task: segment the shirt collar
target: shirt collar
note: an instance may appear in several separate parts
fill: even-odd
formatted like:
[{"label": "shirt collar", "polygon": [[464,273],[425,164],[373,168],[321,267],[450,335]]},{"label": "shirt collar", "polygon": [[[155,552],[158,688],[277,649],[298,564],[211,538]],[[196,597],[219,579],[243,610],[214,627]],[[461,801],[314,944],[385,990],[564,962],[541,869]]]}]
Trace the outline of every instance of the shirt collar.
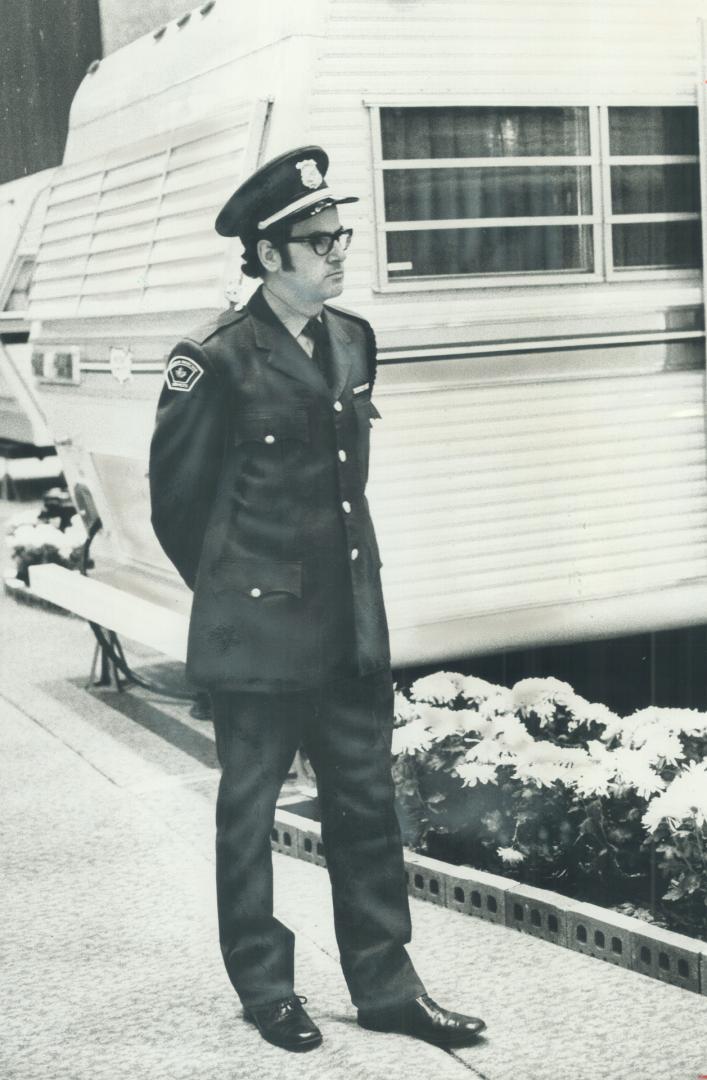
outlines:
[{"label": "shirt collar", "polygon": [[263,286],[262,291],[262,296],[271,310],[294,338],[299,337],[312,316],[301,313]]}]

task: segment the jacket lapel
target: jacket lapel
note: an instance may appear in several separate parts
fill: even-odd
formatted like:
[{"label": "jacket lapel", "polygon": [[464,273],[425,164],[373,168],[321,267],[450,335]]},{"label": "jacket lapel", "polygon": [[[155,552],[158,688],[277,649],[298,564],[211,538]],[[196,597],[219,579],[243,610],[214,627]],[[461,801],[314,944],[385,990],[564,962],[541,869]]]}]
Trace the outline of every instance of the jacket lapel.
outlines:
[{"label": "jacket lapel", "polygon": [[350,371],[353,361],[353,343],[344,320],[333,311],[324,306],[323,313],[323,321],[328,332],[331,349],[331,361],[332,383],[331,391],[335,400],[339,398],[348,381]]},{"label": "jacket lapel", "polygon": [[258,290],[251,299],[248,305],[252,320],[257,347],[267,353],[267,358],[270,365],[289,377],[303,382],[312,390],[334,400],[339,398],[348,382],[353,360],[354,344],[344,319],[335,312],[325,306],[322,313],[323,322],[328,333],[331,352],[331,389],[327,384],[317,364],[305,352],[275,316]]},{"label": "jacket lapel", "polygon": [[328,394],[328,387],[316,363],[305,352],[269,309],[259,290],[252,298],[248,305],[251,314],[256,346],[267,354],[267,360],[270,365],[287,376],[304,383],[312,390],[318,393]]}]

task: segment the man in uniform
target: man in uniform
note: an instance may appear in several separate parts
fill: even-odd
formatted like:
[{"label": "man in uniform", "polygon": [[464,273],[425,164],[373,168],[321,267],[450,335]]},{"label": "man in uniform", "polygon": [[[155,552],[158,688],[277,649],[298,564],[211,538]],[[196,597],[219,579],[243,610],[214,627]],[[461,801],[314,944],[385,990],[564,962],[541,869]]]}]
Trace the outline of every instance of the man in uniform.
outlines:
[{"label": "man in uniform", "polygon": [[211,693],[221,780],[217,802],[217,888],[220,941],[227,972],[250,1020],[266,1040],[291,1051],[318,1047],[322,1036],[294,992],[294,934],[273,916],[270,836],[278,794],[298,746],[303,746],[317,775],[322,835],[332,887],[336,933],[344,975],[362,1027],[403,1032],[447,1047],[474,1041],[484,1022],[445,1010],[428,998],[406,951],[410,922],[401,844],[390,772],[393,697],[387,627],[380,584],[380,559],[365,497],[371,420],[379,415],[371,399],[376,361],[373,332],[365,320],[324,303],[343,289],[343,266],[352,231],[340,226],[337,205],[357,200],[334,197],[325,180],[329,158],[319,146],[307,146],[276,157],[243,183],[219,213],[215,228],[222,235],[242,238],[245,273],[263,282],[244,310],[231,310],[177,345],[168,361],[151,450],[150,475],[154,528],[164,550],[194,593],[186,668],[192,680]]}]

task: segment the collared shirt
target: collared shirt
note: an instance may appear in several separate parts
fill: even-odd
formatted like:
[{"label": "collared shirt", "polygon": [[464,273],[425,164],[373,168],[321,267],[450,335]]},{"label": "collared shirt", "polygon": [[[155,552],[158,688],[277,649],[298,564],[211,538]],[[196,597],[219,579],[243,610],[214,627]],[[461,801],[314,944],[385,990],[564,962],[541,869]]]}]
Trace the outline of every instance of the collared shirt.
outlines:
[{"label": "collared shirt", "polygon": [[314,343],[308,335],[303,333],[304,328],[312,317],[298,311],[263,286],[262,295],[273,313],[295,339],[308,356],[312,357],[314,349]]}]

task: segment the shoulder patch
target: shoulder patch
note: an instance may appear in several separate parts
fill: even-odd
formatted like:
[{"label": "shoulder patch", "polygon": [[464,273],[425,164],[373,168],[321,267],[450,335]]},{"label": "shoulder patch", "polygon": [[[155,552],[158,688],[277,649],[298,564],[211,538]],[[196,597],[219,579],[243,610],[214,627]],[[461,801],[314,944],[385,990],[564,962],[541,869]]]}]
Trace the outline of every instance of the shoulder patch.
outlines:
[{"label": "shoulder patch", "polygon": [[240,321],[248,314],[247,308],[243,307],[238,309],[229,308],[202,325],[187,336],[199,344],[203,344],[221,329],[227,326]]},{"label": "shoulder patch", "polygon": [[172,391],[190,392],[204,373],[203,367],[196,361],[188,356],[176,355],[170,360],[165,373],[165,383]]}]

